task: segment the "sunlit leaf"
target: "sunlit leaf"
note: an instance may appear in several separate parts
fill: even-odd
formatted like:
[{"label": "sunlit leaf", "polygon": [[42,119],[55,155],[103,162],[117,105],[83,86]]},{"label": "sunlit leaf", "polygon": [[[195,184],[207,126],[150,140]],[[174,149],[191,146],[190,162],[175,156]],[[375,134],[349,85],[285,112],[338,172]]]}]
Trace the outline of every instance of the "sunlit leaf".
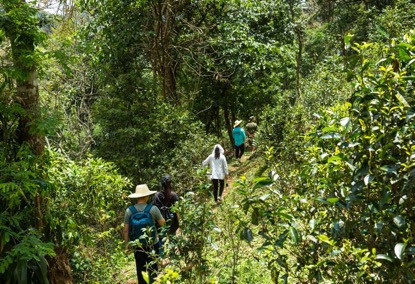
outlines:
[{"label": "sunlit leaf", "polygon": [[396,215],[393,219],[394,224],[398,227],[401,228],[405,225],[405,221],[403,217],[399,215],[397,217]]},{"label": "sunlit leaf", "polygon": [[392,258],[391,258],[388,256],[384,254],[377,254],[376,257],[377,260],[386,260],[390,262],[393,262]]},{"label": "sunlit leaf", "polygon": [[335,197],[330,197],[332,198],[327,198],[327,201],[333,204],[337,203],[339,200],[339,198]]},{"label": "sunlit leaf", "polygon": [[369,174],[365,176],[364,181],[365,185],[368,185],[374,178],[374,176],[370,174]]},{"label": "sunlit leaf", "polygon": [[401,260],[402,260],[402,257],[404,253],[405,249],[407,245],[406,243],[397,243],[394,248],[395,255]]},{"label": "sunlit leaf", "polygon": [[337,133],[328,133],[323,135],[319,138],[324,139],[340,139],[341,137],[341,135]]},{"label": "sunlit leaf", "polygon": [[345,127],[349,124],[350,120],[350,118],[348,117],[344,117],[346,118],[342,118],[340,121],[340,124],[344,127]]}]

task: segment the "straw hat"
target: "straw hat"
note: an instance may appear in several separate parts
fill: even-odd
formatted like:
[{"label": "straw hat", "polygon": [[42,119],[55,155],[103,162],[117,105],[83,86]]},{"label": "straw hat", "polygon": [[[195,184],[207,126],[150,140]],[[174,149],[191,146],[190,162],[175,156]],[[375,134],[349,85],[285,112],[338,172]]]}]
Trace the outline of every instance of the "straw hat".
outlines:
[{"label": "straw hat", "polygon": [[243,120],[236,120],[234,124],[234,128],[240,125],[242,121]]},{"label": "straw hat", "polygon": [[148,196],[153,194],[157,192],[155,191],[150,191],[147,185],[145,184],[141,184],[136,186],[136,191],[128,196],[130,198],[138,198]]}]

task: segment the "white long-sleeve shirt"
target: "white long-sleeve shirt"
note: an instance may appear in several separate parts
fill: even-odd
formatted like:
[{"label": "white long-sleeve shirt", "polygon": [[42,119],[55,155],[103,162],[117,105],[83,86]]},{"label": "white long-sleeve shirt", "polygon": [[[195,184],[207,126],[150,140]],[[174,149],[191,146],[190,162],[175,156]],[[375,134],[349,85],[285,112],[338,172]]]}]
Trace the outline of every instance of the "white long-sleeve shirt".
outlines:
[{"label": "white long-sleeve shirt", "polygon": [[211,179],[218,179],[223,180],[225,177],[225,175],[228,175],[228,169],[227,162],[225,156],[221,153],[219,158],[217,159],[216,160],[214,154],[209,155],[203,162],[202,165],[204,166],[208,164],[209,163],[212,172],[211,175]]}]

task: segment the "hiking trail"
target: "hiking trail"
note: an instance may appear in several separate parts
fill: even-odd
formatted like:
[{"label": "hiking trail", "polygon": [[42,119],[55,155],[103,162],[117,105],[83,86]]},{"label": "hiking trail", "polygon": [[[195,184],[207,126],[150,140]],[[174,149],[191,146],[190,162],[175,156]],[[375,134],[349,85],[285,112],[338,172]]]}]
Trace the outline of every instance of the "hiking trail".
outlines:
[{"label": "hiking trail", "polygon": [[[226,182],[229,186],[225,186],[222,196],[223,203],[227,202],[226,199],[230,192],[231,193],[235,186],[234,184],[240,177],[244,175],[255,167],[255,163],[254,154],[247,152],[249,153],[245,153],[240,162],[234,159],[230,159],[228,164],[229,178]],[[128,284],[136,284],[137,280],[135,264],[133,257],[128,265],[123,268],[120,274],[122,278],[119,283]],[[218,216],[215,217],[220,218],[223,213],[220,204],[214,204],[211,211]],[[213,196],[209,196],[209,198],[213,198]]]}]

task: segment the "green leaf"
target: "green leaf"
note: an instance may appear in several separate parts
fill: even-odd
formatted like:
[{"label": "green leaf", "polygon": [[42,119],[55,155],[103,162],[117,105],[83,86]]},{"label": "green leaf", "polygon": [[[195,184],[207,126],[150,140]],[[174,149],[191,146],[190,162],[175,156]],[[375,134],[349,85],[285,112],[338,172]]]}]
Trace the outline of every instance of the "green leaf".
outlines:
[{"label": "green leaf", "polygon": [[334,133],[337,129],[337,127],[332,126],[328,126],[326,127],[325,127],[321,130],[323,134],[324,133]]},{"label": "green leaf", "polygon": [[394,224],[399,228],[401,228],[405,226],[405,221],[403,217],[399,215],[397,217],[396,215],[393,219]]},{"label": "green leaf", "polygon": [[374,178],[374,176],[370,174],[369,174],[365,176],[364,181],[365,185],[368,185]]},{"label": "green leaf", "polygon": [[351,39],[352,39],[354,35],[349,33],[348,34],[344,36],[344,40],[345,46],[346,49],[350,48]]},{"label": "green leaf", "polygon": [[149,272],[145,271],[140,272],[142,273],[143,278],[146,283],[150,283],[149,274]]},{"label": "green leaf", "polygon": [[406,120],[407,122],[411,120],[411,119],[415,117],[415,108],[411,107],[408,111],[406,115]]},{"label": "green leaf", "polygon": [[340,124],[344,127],[345,127],[349,124],[350,120],[350,117],[345,117],[340,120]]},{"label": "green leaf", "polygon": [[298,244],[299,240],[299,236],[297,230],[295,228],[291,226],[289,230],[291,239],[293,240],[294,244]]},{"label": "green leaf", "polygon": [[341,161],[342,159],[339,155],[335,155],[335,156],[330,157],[327,162],[330,163],[338,164],[335,162]]},{"label": "green leaf", "polygon": [[255,185],[254,185],[253,189],[261,188],[265,186],[269,185],[273,183],[273,180],[268,177],[258,177],[260,178],[255,178],[253,181]]},{"label": "green leaf", "polygon": [[26,284],[27,282],[27,261],[23,260],[21,261],[19,261],[16,267],[16,272],[18,279],[18,283],[21,284]]},{"label": "green leaf", "polygon": [[309,222],[310,227],[312,231],[315,229],[317,223],[316,219],[311,219]]},{"label": "green leaf", "polygon": [[260,199],[260,200],[264,201],[271,195],[269,194],[265,194],[261,196]]},{"label": "green leaf", "polygon": [[320,235],[316,237],[319,239],[319,240],[332,246],[334,245],[334,242],[327,236],[323,234]]},{"label": "green leaf", "polygon": [[387,31],[380,25],[376,25],[376,28],[377,32],[385,38],[389,38],[389,35]]},{"label": "green leaf", "polygon": [[386,172],[388,173],[392,173],[396,175],[397,175],[397,171],[400,167],[400,165],[399,164],[396,164],[392,165],[387,165],[383,166],[380,168],[381,170]]},{"label": "green leaf", "polygon": [[280,234],[276,243],[277,246],[282,248],[284,245],[284,243],[287,238],[288,234],[288,230],[285,230],[284,232]]},{"label": "green leaf", "polygon": [[402,257],[404,253],[405,249],[407,245],[406,243],[397,243],[394,248],[395,255],[399,258],[398,259],[402,260]]},{"label": "green leaf", "polygon": [[404,106],[409,108],[410,106],[406,100],[403,96],[403,95],[398,92],[395,94],[397,98]]},{"label": "green leaf", "polygon": [[242,230],[241,234],[241,238],[247,240],[245,241],[251,242],[253,239],[253,234],[251,230],[248,228],[246,227]]},{"label": "green leaf", "polygon": [[340,139],[341,137],[341,135],[337,133],[328,133],[323,135],[319,138],[327,140],[328,139]]},{"label": "green leaf", "polygon": [[316,197],[316,201],[318,201],[328,205],[332,205],[332,204],[323,198],[322,197],[318,197],[317,199]]},{"label": "green leaf", "polygon": [[404,48],[399,48],[399,53],[398,51],[399,57],[399,59],[402,61],[406,61],[410,60],[410,56],[409,55]]},{"label": "green leaf", "polygon": [[283,208],[279,208],[276,214],[280,217],[284,219],[289,220],[291,221],[294,217],[290,214],[283,212],[287,209]]},{"label": "green leaf", "polygon": [[37,263],[40,269],[42,278],[41,279],[42,283],[46,284],[50,283],[48,282],[47,269],[47,263],[46,259],[42,256],[41,257],[40,255],[39,260]]},{"label": "green leaf", "polygon": [[377,254],[376,257],[377,260],[386,260],[390,262],[393,262],[392,258],[391,258],[388,256],[384,254]]},{"label": "green leaf", "polygon": [[213,230],[219,233],[223,232],[222,231],[220,228],[216,227],[214,227]]},{"label": "green leaf", "polygon": [[259,223],[259,212],[258,208],[254,208],[252,215],[251,222],[254,225],[258,225]]},{"label": "green leaf", "polygon": [[339,200],[339,198],[335,197],[330,197],[332,198],[327,198],[327,201],[333,204],[337,203]]}]

